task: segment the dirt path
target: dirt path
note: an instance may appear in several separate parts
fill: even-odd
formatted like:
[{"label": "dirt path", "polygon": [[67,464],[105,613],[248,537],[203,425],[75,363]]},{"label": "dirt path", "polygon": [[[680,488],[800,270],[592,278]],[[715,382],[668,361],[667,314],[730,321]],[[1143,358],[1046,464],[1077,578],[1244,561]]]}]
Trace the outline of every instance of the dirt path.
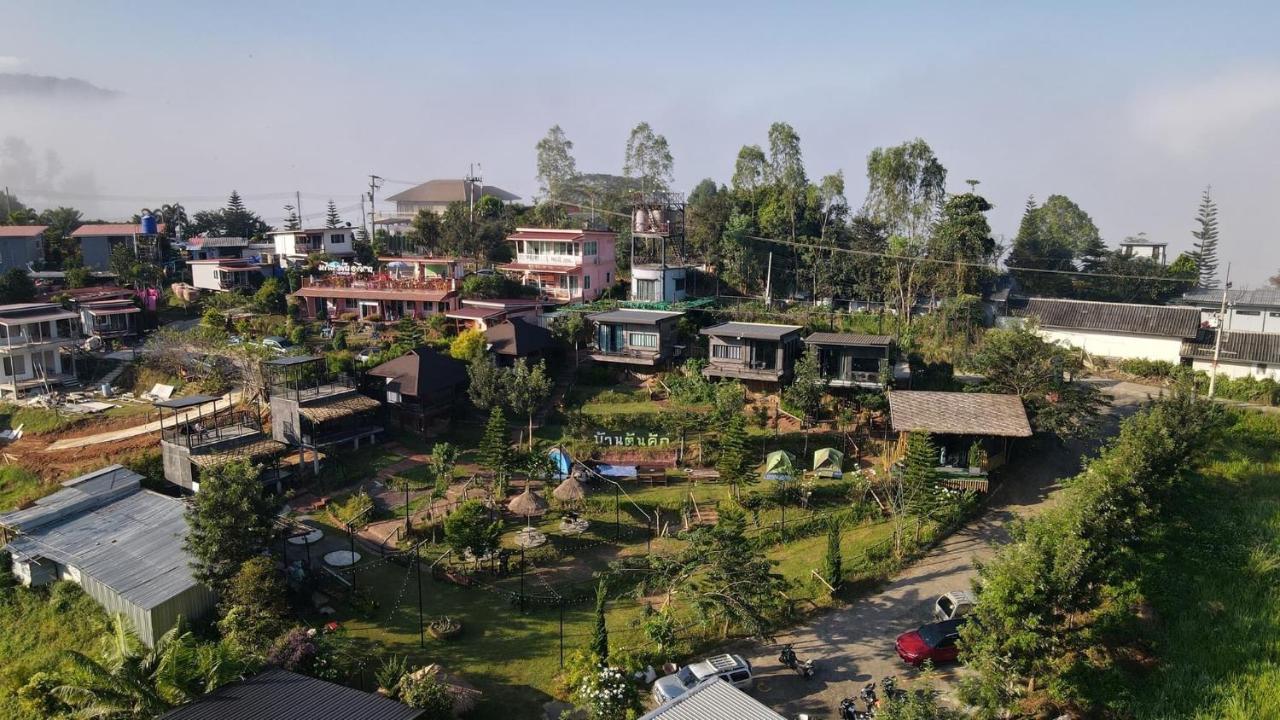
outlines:
[{"label": "dirt path", "polygon": [[179,413],[176,419],[167,417],[161,420],[82,437],[66,438],[55,441],[45,448],[42,452],[54,452],[106,443],[111,443],[159,431],[164,427],[172,427],[177,423],[185,422],[199,415],[201,411],[211,411],[216,403],[235,404],[241,400],[242,391],[234,391],[212,402]]},{"label": "dirt path", "polygon": [[[1034,514],[1050,504],[1060,481],[1078,471],[1081,457],[1094,448],[1093,444],[1054,449],[1016,460],[1022,473],[996,490],[985,513],[943,542],[936,550],[900,573],[876,593],[779,635],[775,645],[751,643],[733,648],[750,660],[758,677],[754,694],[770,707],[789,718],[804,712],[817,717],[833,717],[840,699],[855,695],[864,684],[891,674],[905,679],[915,673],[898,659],[893,647],[894,637],[930,620],[932,605],[938,596],[950,590],[967,590],[976,573],[973,560],[991,557],[999,543],[1006,541],[1008,526],[1013,520]],[[1129,415],[1160,389],[1129,383],[1107,381],[1098,383],[1114,400],[1105,434],[1115,433],[1118,418]],[[817,661],[817,676],[806,682],[776,661],[783,643],[792,643],[799,657]],[[944,686],[954,679],[955,668],[944,668],[940,678]]]}]

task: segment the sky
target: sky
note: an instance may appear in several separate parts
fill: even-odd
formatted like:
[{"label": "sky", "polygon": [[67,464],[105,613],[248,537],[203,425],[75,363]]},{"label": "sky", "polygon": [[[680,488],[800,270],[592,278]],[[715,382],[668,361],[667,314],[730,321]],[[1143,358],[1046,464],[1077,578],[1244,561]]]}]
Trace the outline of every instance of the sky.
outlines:
[{"label": "sky", "polygon": [[[38,208],[69,203],[105,219],[126,218],[141,207],[179,200],[190,209],[217,206],[233,187],[269,222],[279,222],[295,191],[302,193],[302,214],[318,220],[330,196],[353,222],[370,173],[387,178],[382,197],[429,178],[461,177],[477,162],[486,181],[529,199],[537,193],[534,145],[554,123],[565,128],[582,171],[620,173],[629,128],[646,120],[671,143],[677,188],[686,191],[706,176],[727,184],[742,144],[765,144],[769,124],[785,120],[798,130],[810,178],[843,169],[850,201],[857,208],[866,194],[865,159],[870,150],[922,136],[948,169],[949,190],[963,192],[970,178],[993,204],[992,230],[1011,241],[1028,196],[1067,195],[1091,215],[1110,245],[1138,232],[1171,245],[1171,255],[1189,248],[1200,194],[1209,185],[1220,208],[1221,255],[1238,286],[1263,284],[1280,266],[1275,210],[1280,190],[1280,2],[938,2],[521,2],[130,2],[126,13],[116,3],[0,0],[0,72],[80,79],[114,94],[91,92],[78,85],[45,95],[0,84],[0,182]],[[14,148],[29,150],[29,160],[15,161]]]}]

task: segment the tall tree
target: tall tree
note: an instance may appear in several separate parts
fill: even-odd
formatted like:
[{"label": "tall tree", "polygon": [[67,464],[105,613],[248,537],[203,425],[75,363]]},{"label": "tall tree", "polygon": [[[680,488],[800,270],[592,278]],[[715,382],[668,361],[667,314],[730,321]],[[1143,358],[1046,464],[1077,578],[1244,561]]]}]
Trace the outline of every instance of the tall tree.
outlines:
[{"label": "tall tree", "polygon": [[542,193],[552,199],[564,199],[577,179],[578,173],[575,159],[572,154],[574,145],[567,137],[558,123],[548,130],[547,135],[536,144],[537,160],[537,175]]},{"label": "tall tree", "polygon": [[441,245],[442,232],[440,216],[432,210],[422,209],[417,212],[412,220],[409,235],[417,247],[416,251],[429,255],[436,253]]},{"label": "tall tree", "polygon": [[470,362],[468,366],[469,383],[468,388],[468,395],[473,404],[482,411],[502,406],[507,394],[507,378],[509,371],[498,366],[487,355],[476,355]]},{"label": "tall tree", "polygon": [[929,258],[950,264],[939,268],[942,277],[939,283],[947,294],[952,295],[975,292],[985,271],[972,265],[986,263],[992,260],[996,247],[985,213],[993,208],[984,197],[971,193],[949,196],[944,204],[942,213],[930,240]]},{"label": "tall tree", "polygon": [[597,662],[603,664],[609,659],[609,646],[608,633],[606,621],[607,593],[608,589],[606,576],[602,576],[598,582],[596,591],[595,612],[595,619],[591,641],[590,652]]},{"label": "tall tree", "polygon": [[941,206],[945,191],[947,171],[924,140],[919,138],[888,148],[876,148],[869,154],[867,162],[868,191],[864,207],[867,215],[885,224],[891,234],[905,237],[913,243],[923,242]]},{"label": "tall tree", "polygon": [[799,135],[789,123],[775,122],[770,127],[768,135],[770,149],[769,164],[769,175],[771,182],[781,191],[788,216],[790,228],[790,237],[793,242],[797,239],[797,221],[798,207],[802,200],[802,194],[808,182],[804,168]]},{"label": "tall tree", "polygon": [[843,557],[841,543],[843,526],[839,519],[835,518],[828,523],[828,531],[826,553],[824,559],[822,576],[831,587],[838,591],[844,583],[844,576]]},{"label": "tall tree", "polygon": [[1196,241],[1194,245],[1194,254],[1199,274],[1199,285],[1206,288],[1218,286],[1217,272],[1218,264],[1217,248],[1219,237],[1218,233],[1217,206],[1211,195],[1211,187],[1206,187],[1203,193],[1196,220],[1198,229],[1191,232]]},{"label": "tall tree", "polygon": [[784,391],[783,396],[787,403],[802,414],[803,421],[807,423],[811,421],[821,408],[822,399],[828,382],[822,375],[818,360],[818,352],[813,349],[805,351],[796,363],[793,382]]},{"label": "tall tree", "polygon": [[186,513],[189,530],[183,546],[191,557],[193,573],[196,578],[216,591],[222,591],[244,562],[260,553],[271,538],[274,509],[259,480],[259,468],[244,460],[204,469],[201,474],[201,492],[196,494]]},{"label": "tall tree", "polygon": [[626,177],[639,179],[641,192],[666,191],[673,180],[673,159],[665,136],[654,133],[648,122],[641,122],[632,129],[626,145],[623,170]]},{"label": "tall tree", "polygon": [[494,406],[490,411],[489,418],[479,445],[479,455],[482,463],[500,477],[508,474],[513,455],[509,440],[509,436],[506,417],[501,406]]},{"label": "tall tree", "polygon": [[755,193],[765,182],[769,173],[768,161],[764,151],[759,145],[744,145],[738,153],[731,182],[733,189],[737,192],[753,197]]},{"label": "tall tree", "polygon": [[333,199],[329,199],[327,204],[325,228],[336,228],[341,227],[343,221],[340,215]]},{"label": "tall tree", "polygon": [[720,621],[725,635],[731,626],[739,627],[753,637],[767,639],[776,620],[786,603],[785,593],[787,581],[773,571],[773,562],[758,551],[745,535],[745,517],[739,509],[724,507],[715,526],[700,528],[692,533],[689,546],[684,555],[684,565],[698,568],[686,586],[692,594],[694,606],[703,620],[708,623]]},{"label": "tall tree", "polygon": [[284,230],[297,230],[301,229],[301,220],[297,213],[296,207],[291,204],[287,204],[283,206],[286,214],[284,220]]},{"label": "tall tree", "polygon": [[754,465],[751,458],[744,418],[740,412],[730,416],[726,424],[722,428],[720,434],[719,452],[716,464],[716,468],[721,481],[728,483],[737,496],[740,484],[751,482]]},{"label": "tall tree", "polygon": [[514,365],[508,378],[508,400],[511,408],[516,412],[526,416],[528,424],[528,446],[531,451],[533,447],[533,418],[537,411],[550,396],[553,384],[551,379],[546,372],[545,362],[540,361],[534,366],[521,357]]},{"label": "tall tree", "polygon": [[1033,272],[1031,270],[1072,271],[1076,269],[1073,261],[1074,253],[1070,246],[1047,233],[1040,210],[1033,197],[1029,197],[1024,212],[1012,249],[1006,262],[1013,275],[1017,278],[1026,292],[1034,294],[1061,295],[1069,294],[1071,286],[1070,276],[1055,272]]},{"label": "tall tree", "polygon": [[927,516],[937,505],[939,498],[938,453],[928,432],[910,432],[908,437],[903,468],[903,484],[904,506],[919,517]]}]

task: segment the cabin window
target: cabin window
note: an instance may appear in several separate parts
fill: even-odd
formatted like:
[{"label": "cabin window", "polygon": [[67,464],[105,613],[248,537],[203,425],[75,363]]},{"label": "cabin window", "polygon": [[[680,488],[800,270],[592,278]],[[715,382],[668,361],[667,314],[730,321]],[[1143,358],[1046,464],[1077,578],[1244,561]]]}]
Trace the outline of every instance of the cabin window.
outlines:
[{"label": "cabin window", "polygon": [[342,233],[333,233],[329,235],[329,240],[330,244],[344,244],[346,235]]},{"label": "cabin window", "polygon": [[723,359],[742,360],[742,347],[738,345],[712,344],[712,358]]},{"label": "cabin window", "polygon": [[3,358],[3,369],[6,376],[13,376],[25,374],[26,370],[26,360],[25,356],[19,355]]},{"label": "cabin window", "polygon": [[673,284],[675,292],[681,292],[685,290],[685,277],[676,277]]},{"label": "cabin window", "polygon": [[656,349],[658,345],[658,335],[655,333],[639,332],[633,332],[628,334],[628,343],[631,347]]},{"label": "cabin window", "polygon": [[593,256],[598,254],[598,241],[585,241],[582,246],[582,254],[586,256]]},{"label": "cabin window", "polygon": [[1275,311],[1271,311],[1267,314],[1272,318],[1280,318],[1280,312]]},{"label": "cabin window", "polygon": [[1261,311],[1253,310],[1236,310],[1235,313],[1236,315],[1245,316],[1260,316]]},{"label": "cabin window", "polygon": [[583,275],[583,290],[591,288],[591,275]]}]

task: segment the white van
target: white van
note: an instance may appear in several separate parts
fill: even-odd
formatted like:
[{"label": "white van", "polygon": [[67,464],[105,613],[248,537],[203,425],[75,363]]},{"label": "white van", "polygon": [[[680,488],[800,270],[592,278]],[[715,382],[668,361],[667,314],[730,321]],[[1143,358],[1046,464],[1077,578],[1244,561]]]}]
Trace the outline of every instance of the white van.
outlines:
[{"label": "white van", "polygon": [[677,672],[658,679],[653,685],[652,694],[653,698],[659,705],[678,697],[708,678],[717,677],[730,683],[740,689],[747,689],[753,684],[753,677],[751,664],[739,655],[721,654],[681,668]]}]

